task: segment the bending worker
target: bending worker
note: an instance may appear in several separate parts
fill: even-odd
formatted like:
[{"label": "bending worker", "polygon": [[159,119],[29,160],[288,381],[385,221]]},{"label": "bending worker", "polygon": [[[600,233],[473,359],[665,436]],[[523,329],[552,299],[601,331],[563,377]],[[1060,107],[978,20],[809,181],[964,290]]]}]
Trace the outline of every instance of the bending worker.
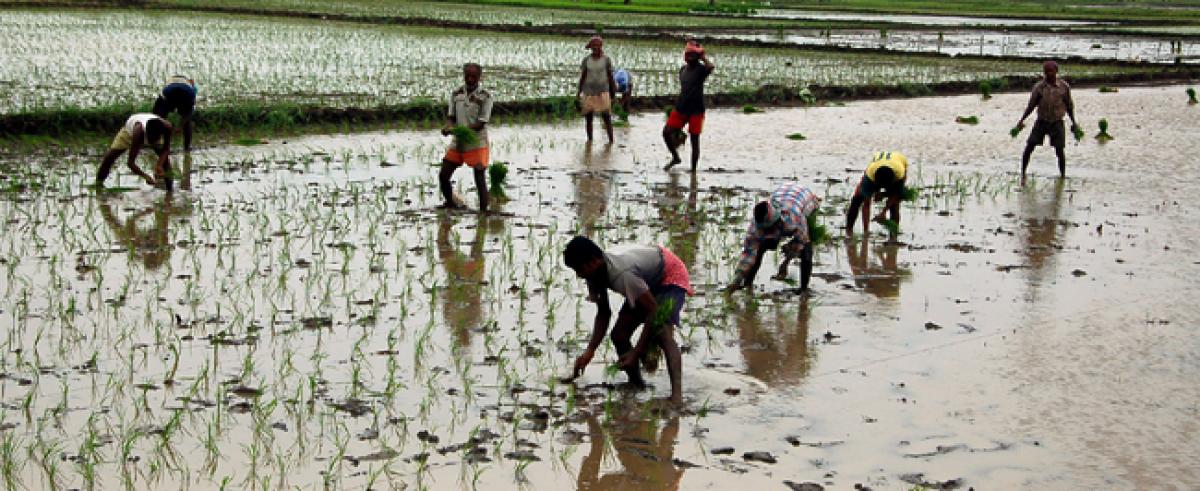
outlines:
[{"label": "bending worker", "polygon": [[873,155],[854,193],[846,213],[846,233],[848,238],[853,235],[853,229],[858,214],[861,209],[863,232],[864,236],[869,235],[869,227],[872,199],[880,199],[886,196],[887,200],[884,208],[874,217],[874,221],[883,221],[885,212],[890,212],[890,219],[898,225],[900,221],[900,202],[903,198],[908,162],[906,157],[898,152],[878,152]]},{"label": "bending worker", "polygon": [[806,291],[811,277],[813,252],[810,225],[815,225],[815,213],[821,200],[808,188],[795,183],[787,183],[776,188],[768,200],[757,203],[753,210],[753,219],[746,236],[735,276],[728,288],[732,290],[751,287],[762,262],[765,251],[777,249],[785,238],[792,239],[781,248],[784,258],[775,279],[786,279],[789,262],[796,257],[801,257],[801,290]]}]

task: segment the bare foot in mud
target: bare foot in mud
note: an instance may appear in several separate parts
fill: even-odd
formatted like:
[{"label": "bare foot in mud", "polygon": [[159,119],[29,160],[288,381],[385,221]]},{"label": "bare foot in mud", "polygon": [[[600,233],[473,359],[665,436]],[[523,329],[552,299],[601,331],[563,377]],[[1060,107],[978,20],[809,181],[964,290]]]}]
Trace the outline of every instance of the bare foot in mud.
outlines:
[{"label": "bare foot in mud", "polygon": [[673,158],[669,163],[665,165],[663,169],[668,171],[676,165],[677,165],[681,163],[681,159],[677,158]]}]

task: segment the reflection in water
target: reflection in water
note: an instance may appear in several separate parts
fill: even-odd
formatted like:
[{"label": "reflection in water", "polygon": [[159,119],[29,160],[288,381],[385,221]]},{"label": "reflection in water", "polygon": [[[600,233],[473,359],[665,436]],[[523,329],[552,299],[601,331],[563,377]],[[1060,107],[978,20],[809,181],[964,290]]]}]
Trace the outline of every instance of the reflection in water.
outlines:
[{"label": "reflection in water", "polygon": [[873,251],[880,261],[878,265],[871,262],[869,252],[869,241],[864,239],[859,241],[845,240],[847,258],[856,286],[880,298],[893,298],[898,296],[902,277],[908,274],[907,270],[898,268],[898,256],[899,246],[894,244],[877,245]]},{"label": "reflection in water", "polygon": [[1022,228],[1024,245],[1023,250],[1030,270],[1028,280],[1031,287],[1042,282],[1047,271],[1046,266],[1050,264],[1055,252],[1061,247],[1059,243],[1062,227],[1060,216],[1065,183],[1064,179],[1056,179],[1051,200],[1047,202],[1039,200],[1036,192],[1032,188],[1022,193],[1021,208],[1024,224]]},{"label": "reflection in water", "polygon": [[[674,464],[674,449],[680,426],[678,414],[664,421],[654,417],[647,418],[639,413],[639,404],[618,404],[623,413],[613,417],[607,431],[594,413],[589,413],[587,421],[589,430],[590,450],[581,463],[577,480],[577,490],[601,490],[624,491],[634,489],[657,490],[679,490],[684,471]],[[616,471],[601,474],[606,458],[613,452],[622,468]],[[660,423],[665,423],[660,431],[658,427]]]},{"label": "reflection in water", "polygon": [[180,170],[179,189],[189,191],[192,189],[191,177],[192,165],[193,165],[192,156],[190,153],[184,153],[182,161],[182,166]]},{"label": "reflection in water", "polygon": [[[191,205],[167,192],[151,202],[140,207],[127,207],[119,210],[123,212],[133,212],[122,218],[113,206],[124,202],[120,198],[113,196],[101,196],[98,200],[98,207],[101,215],[117,240],[127,248],[130,255],[143,263],[147,269],[153,270],[162,266],[170,257],[173,247],[169,238],[169,222],[172,216],[184,216],[191,213]],[[148,228],[139,227],[139,221],[148,216],[152,216],[152,225]],[[181,203],[176,203],[177,198]]]},{"label": "reflection in water", "polygon": [[758,300],[751,296],[746,296],[744,301],[735,307],[735,312],[741,351],[747,370],[747,374],[771,386],[780,385],[794,385],[806,377],[814,361],[809,351],[808,329],[811,312],[807,297],[800,297],[798,310],[793,317],[788,308],[778,304],[769,308],[762,308]]},{"label": "reflection in water", "polygon": [[679,257],[689,271],[693,271],[697,254],[697,245],[700,237],[700,228],[695,222],[697,214],[697,177],[695,173],[690,174],[690,181],[685,202],[681,194],[684,189],[679,183],[680,173],[671,173],[665,192],[658,202],[658,207],[660,218],[669,235],[667,247]]},{"label": "reflection in water", "polygon": [[581,161],[583,170],[574,172],[573,177],[575,188],[575,198],[578,208],[578,221],[580,233],[586,236],[595,238],[594,234],[596,222],[605,214],[609,196],[609,188],[612,176],[608,171],[611,167],[612,145],[604,145],[598,156],[593,154],[591,141],[584,145]]},{"label": "reflection in water", "polygon": [[442,295],[444,314],[447,324],[453,331],[459,346],[468,346],[470,342],[470,329],[483,321],[481,301],[485,269],[483,250],[487,232],[485,215],[478,215],[469,254],[462,254],[458,246],[458,234],[451,231],[455,222],[451,213],[441,212],[438,216],[438,230],[436,243],[439,257],[447,275],[447,285]]}]

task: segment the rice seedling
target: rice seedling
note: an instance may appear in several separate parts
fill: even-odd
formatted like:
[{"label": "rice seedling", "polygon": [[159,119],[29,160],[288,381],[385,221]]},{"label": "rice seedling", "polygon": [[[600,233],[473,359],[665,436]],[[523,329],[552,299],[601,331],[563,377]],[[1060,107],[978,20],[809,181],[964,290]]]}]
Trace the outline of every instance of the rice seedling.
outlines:
[{"label": "rice seedling", "polygon": [[888,219],[883,219],[878,222],[885,227],[885,228],[891,236],[895,236],[899,235],[901,231],[899,223],[895,221]]},{"label": "rice seedling", "polygon": [[1198,103],[1198,102],[1195,89],[1191,87],[1186,89],[1186,93],[1188,96],[1188,105],[1194,105]]},{"label": "rice seedling", "polygon": [[1102,143],[1112,140],[1113,138],[1108,132],[1109,123],[1106,118],[1101,118],[1098,123],[1099,132],[1095,135],[1095,139]]},{"label": "rice seedling", "polygon": [[1073,124],[1071,128],[1072,135],[1077,142],[1082,140],[1084,136],[1084,132],[1082,128],[1077,125]]},{"label": "rice seedling", "polygon": [[1011,138],[1016,138],[1020,134],[1023,129],[1024,125],[1018,125],[1011,128],[1010,133]]},{"label": "rice seedling", "polygon": [[977,125],[979,122],[979,117],[972,115],[970,116],[956,116],[955,122],[960,124]]},{"label": "rice seedling", "polygon": [[475,131],[463,125],[456,125],[450,130],[454,138],[455,144],[462,148],[473,146],[479,143],[479,138]]},{"label": "rice seedling", "polygon": [[798,141],[806,140],[807,138],[806,136],[801,133],[793,133],[788,135],[785,137],[791,140]]},{"label": "rice seedling", "polygon": [[1101,93],[1116,93],[1120,91],[1115,87],[1107,86],[1108,85],[1103,85],[1099,87],[1098,92]]},{"label": "rice seedling", "polygon": [[762,112],[762,110],[750,104],[742,105],[741,111],[745,114],[751,114],[758,113]]},{"label": "rice seedling", "polygon": [[489,193],[494,197],[501,199],[507,199],[507,195],[504,187],[506,182],[508,171],[508,165],[504,162],[496,162],[488,166],[489,184]]}]

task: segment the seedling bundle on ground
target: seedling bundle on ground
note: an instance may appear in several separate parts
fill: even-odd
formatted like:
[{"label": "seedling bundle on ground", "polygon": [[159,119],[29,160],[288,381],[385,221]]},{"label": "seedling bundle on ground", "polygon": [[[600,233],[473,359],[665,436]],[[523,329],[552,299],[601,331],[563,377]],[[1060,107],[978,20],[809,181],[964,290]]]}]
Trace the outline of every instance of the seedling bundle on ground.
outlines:
[{"label": "seedling bundle on ground", "polygon": [[1109,123],[1106,118],[1101,118],[1098,122],[1099,131],[1096,135],[1095,138],[1102,143],[1108,141],[1112,140],[1113,138],[1108,132]]}]

